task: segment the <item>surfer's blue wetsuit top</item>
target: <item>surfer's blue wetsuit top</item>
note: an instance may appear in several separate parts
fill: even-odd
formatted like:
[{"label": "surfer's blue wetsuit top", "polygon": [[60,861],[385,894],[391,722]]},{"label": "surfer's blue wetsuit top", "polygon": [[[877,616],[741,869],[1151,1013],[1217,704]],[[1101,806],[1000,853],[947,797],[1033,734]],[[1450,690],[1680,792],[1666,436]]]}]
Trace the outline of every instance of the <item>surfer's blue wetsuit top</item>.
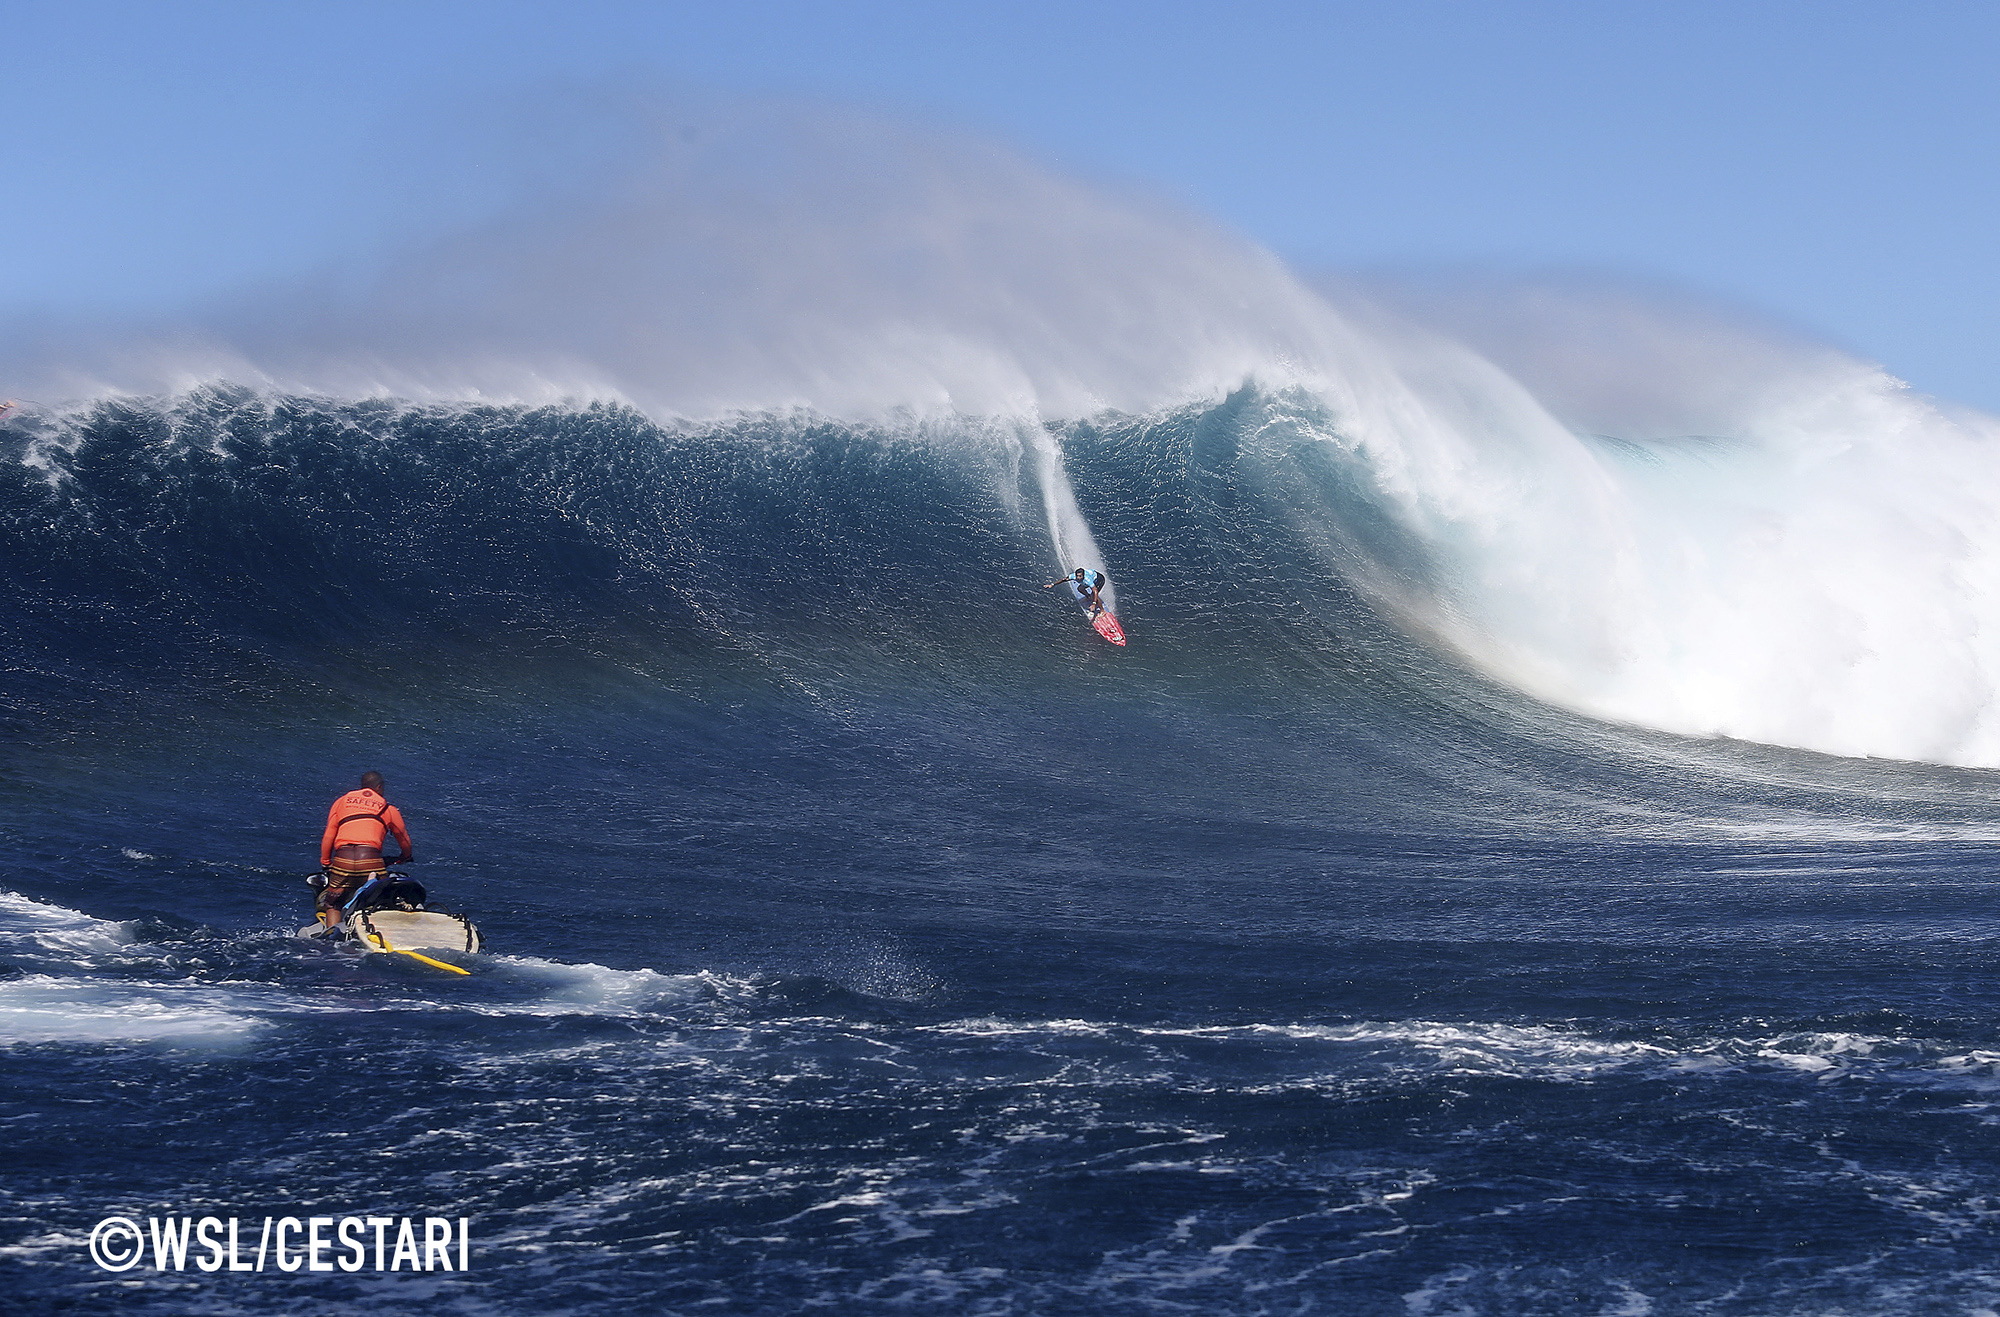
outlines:
[{"label": "surfer's blue wetsuit top", "polygon": [[1093,618],[1105,608],[1100,594],[1093,599],[1092,590],[1100,590],[1108,582],[1105,574],[1095,570],[1077,569],[1083,573],[1080,580],[1074,572],[1066,581],[1074,598],[1086,607]]}]

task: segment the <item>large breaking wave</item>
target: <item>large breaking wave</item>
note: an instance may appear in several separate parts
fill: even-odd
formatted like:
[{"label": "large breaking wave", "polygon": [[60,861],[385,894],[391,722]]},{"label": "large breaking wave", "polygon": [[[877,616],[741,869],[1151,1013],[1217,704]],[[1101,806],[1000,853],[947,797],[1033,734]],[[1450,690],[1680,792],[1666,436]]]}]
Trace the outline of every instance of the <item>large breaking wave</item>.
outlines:
[{"label": "large breaking wave", "polygon": [[759,652],[828,644],[909,656],[933,648],[1038,663],[1057,635],[1028,585],[1083,559],[1109,568],[1139,651],[1311,680],[1408,661],[1408,651],[1359,638],[1394,631],[1548,703],[1620,723],[1855,755],[2000,766],[2000,448],[1995,421],[1913,396],[1880,368],[1713,319],[1619,301],[1611,334],[1599,299],[1574,297],[1481,332],[1430,304],[1315,290],[1270,256],[1197,220],[1049,174],[1010,155],[869,123],[738,114],[690,136],[673,116],[625,120],[633,152],[585,188],[349,277],[215,308],[174,329],[51,336],[14,352],[25,391],[87,399],[15,417],[4,492],[8,607],[18,619],[16,667],[51,674],[77,656],[204,655],[203,662],[289,664],[413,632],[503,652],[587,633],[643,649]]}]

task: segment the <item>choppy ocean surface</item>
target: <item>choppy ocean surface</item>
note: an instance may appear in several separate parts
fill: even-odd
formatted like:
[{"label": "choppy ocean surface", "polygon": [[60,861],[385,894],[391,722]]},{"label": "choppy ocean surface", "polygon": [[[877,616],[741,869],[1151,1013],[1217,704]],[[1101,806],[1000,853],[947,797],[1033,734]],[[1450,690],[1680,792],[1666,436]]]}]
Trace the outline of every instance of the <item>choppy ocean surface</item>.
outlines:
[{"label": "choppy ocean surface", "polygon": [[[665,427],[621,407],[433,407],[211,390],[13,417],[0,470],[0,835],[0,1304],[63,1313],[848,1314],[1964,1314],[2000,1310],[2000,940],[1991,884],[2000,826],[1991,769],[1825,754],[1599,721],[1516,692],[1412,597],[1449,600],[1466,556],[1394,512],[1383,465],[1309,397],[1248,387],[1223,399],[1059,424],[838,423],[801,412]],[[432,896],[476,919],[491,947],[466,979],[297,941],[326,803],[374,767],[409,820]],[[468,1218],[468,1272],[236,1274],[93,1266],[85,1239],[108,1216]],[[1043,583],[1070,566],[1086,526],[1132,642],[1114,650]],[[1689,450],[1603,438],[1593,460],[1654,472]]]}]

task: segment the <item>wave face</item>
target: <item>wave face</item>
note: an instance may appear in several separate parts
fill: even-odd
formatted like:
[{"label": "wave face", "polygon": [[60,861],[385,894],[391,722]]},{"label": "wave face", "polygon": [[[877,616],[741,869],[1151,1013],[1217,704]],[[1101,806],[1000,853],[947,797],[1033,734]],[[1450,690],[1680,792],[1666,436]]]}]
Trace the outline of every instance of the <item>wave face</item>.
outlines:
[{"label": "wave face", "polygon": [[644,654],[754,654],[751,666],[801,676],[837,650],[850,673],[929,661],[1048,663],[1056,612],[1030,587],[1080,561],[1109,568],[1135,628],[1137,669],[1202,671],[1230,683],[1282,673],[1295,689],[1479,687],[1474,672],[1552,704],[1623,724],[1831,752],[1971,765],[2000,763],[1994,682],[2000,677],[2000,515],[1986,419],[1948,417],[1873,373],[1822,356],[1813,376],[1766,387],[1734,435],[1578,435],[1482,358],[1451,348],[1452,373],[1384,372],[1372,392],[1247,385],[1219,400],[1066,422],[949,417],[847,422],[800,411],[661,425],[631,409],[350,403],[212,387],[163,403],[123,400],[12,421],[4,501],[12,661],[25,673],[100,665],[114,687],[137,669],[216,674],[259,665],[333,671],[365,654],[527,655],[590,639]]},{"label": "wave face", "polygon": [[[19,1148],[0,1221],[19,1293],[84,1312],[185,1312],[191,1279],[147,1270],[111,1287],[80,1258],[100,1216],[406,1213],[473,1220],[476,1266],[451,1294],[468,1313],[623,1312],[663,1301],[752,1312],[1116,1313],[1478,1310],[1929,1311],[1993,1294],[1988,1106],[1999,1058],[1985,876],[2000,821],[1987,774],[1681,737],[1583,718],[1499,681],[1475,566],[1519,527],[1471,516],[1323,394],[1296,384],[1074,422],[767,413],[664,425],[629,407],[423,406],[214,388],[16,419],[1,501],[7,761],[0,775],[0,1112]],[[475,916],[492,951],[450,985],[293,939],[326,798],[377,766],[411,821],[432,893]],[[1536,432],[1612,503],[1672,468],[1631,444]],[[1113,650],[1045,582],[1085,551],[1114,573],[1132,646]],[[324,1307],[405,1309],[401,1276],[305,1277]],[[224,1295],[244,1312],[295,1311],[295,1287]],[[301,1121],[314,1121],[310,1202],[300,1197]],[[86,1098],[141,1094],[125,1116]]]}]

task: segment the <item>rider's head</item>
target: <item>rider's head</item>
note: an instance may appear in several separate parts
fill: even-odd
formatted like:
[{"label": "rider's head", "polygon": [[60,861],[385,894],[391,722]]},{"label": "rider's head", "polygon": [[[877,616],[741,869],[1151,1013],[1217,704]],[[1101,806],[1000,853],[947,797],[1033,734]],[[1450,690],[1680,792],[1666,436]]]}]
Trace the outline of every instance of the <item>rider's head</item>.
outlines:
[{"label": "rider's head", "polygon": [[361,788],[373,790],[379,793],[385,788],[385,781],[380,772],[371,770],[363,774],[360,779]]},{"label": "rider's head", "polygon": [[1073,578],[1080,581],[1084,579],[1086,573],[1084,567],[1077,567],[1073,573]]}]

